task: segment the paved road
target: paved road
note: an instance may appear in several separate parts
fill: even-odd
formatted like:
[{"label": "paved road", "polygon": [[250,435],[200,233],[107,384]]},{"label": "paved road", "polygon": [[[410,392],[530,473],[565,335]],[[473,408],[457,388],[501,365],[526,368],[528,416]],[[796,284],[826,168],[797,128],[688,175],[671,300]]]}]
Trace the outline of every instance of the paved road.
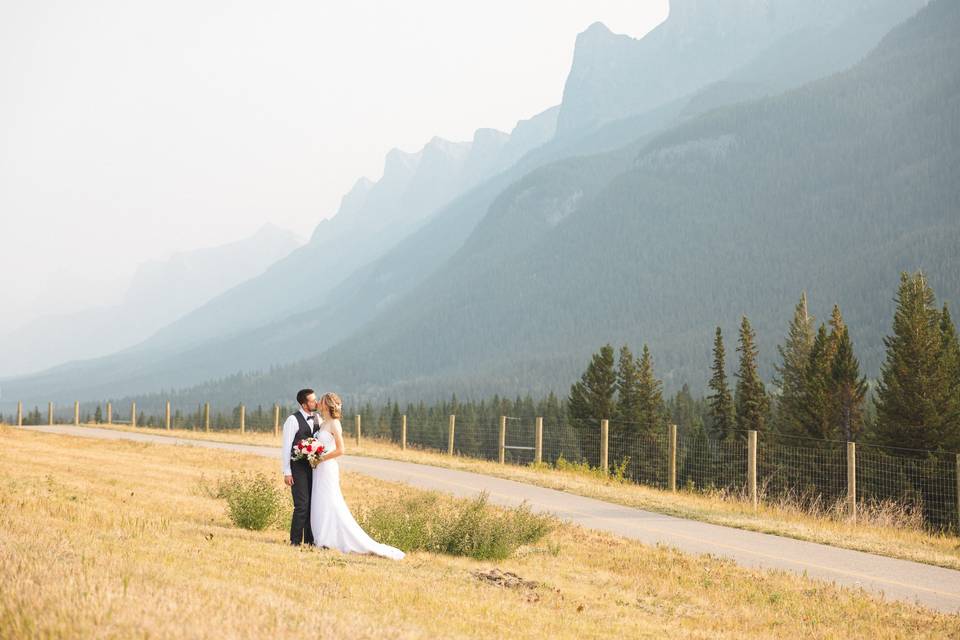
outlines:
[{"label": "paved road", "polygon": [[[513,507],[525,501],[535,510],[549,512],[574,523],[652,544],[665,544],[686,552],[727,557],[747,567],[786,570],[848,586],[856,586],[893,599],[917,603],[943,612],[960,613],[960,571],[787,538],[678,518],[569,494],[564,492],[479,474],[405,462],[347,455],[340,460],[346,470],[386,480],[403,482],[421,488],[445,491],[461,497],[472,497],[486,489],[492,503]],[[164,436],[85,427],[59,426],[23,427],[30,430],[98,438],[135,440],[171,445],[187,445],[243,452],[278,458],[278,448],[186,439]]]}]

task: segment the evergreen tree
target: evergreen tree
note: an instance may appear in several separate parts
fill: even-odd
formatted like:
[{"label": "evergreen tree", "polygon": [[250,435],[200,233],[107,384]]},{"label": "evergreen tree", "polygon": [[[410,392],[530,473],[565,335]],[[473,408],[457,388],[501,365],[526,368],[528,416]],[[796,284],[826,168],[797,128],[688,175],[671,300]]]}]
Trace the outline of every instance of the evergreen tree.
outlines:
[{"label": "evergreen tree", "polygon": [[818,439],[835,439],[831,405],[831,374],[832,364],[830,356],[831,340],[825,325],[821,324],[811,348],[804,374],[802,399],[799,414],[799,431],[795,434]]},{"label": "evergreen tree", "polygon": [[945,382],[944,392],[946,409],[941,430],[941,445],[951,450],[960,450],[960,343],[947,304],[944,303],[940,316],[940,324],[941,346],[940,361]]},{"label": "evergreen tree", "polygon": [[886,355],[877,389],[877,414],[875,437],[882,444],[919,449],[936,449],[941,443],[942,424],[947,413],[947,386],[941,358],[942,333],[940,325],[941,314],[934,306],[934,294],[923,273],[912,274],[902,273],[900,286],[895,299],[896,307],[893,324],[893,334],[884,338]]},{"label": "evergreen tree", "polygon": [[725,440],[735,427],[735,420],[734,405],[728,385],[725,369],[725,351],[722,338],[721,328],[717,327],[714,341],[712,375],[708,385],[712,392],[708,397],[709,407],[710,431],[715,440]]},{"label": "evergreen tree", "polygon": [[740,365],[736,375],[738,379],[735,391],[735,398],[737,427],[742,430],[765,431],[768,410],[769,404],[764,385],[759,376],[757,368],[758,351],[755,345],[755,335],[746,316],[743,316],[739,336],[739,345],[737,350],[740,354]]},{"label": "evergreen tree", "polygon": [[539,415],[543,417],[545,424],[558,425],[566,422],[566,417],[564,408],[558,397],[551,390],[547,398],[539,403],[538,408]]},{"label": "evergreen tree", "polygon": [[642,353],[637,372],[638,376],[637,386],[638,396],[638,404],[639,430],[649,433],[654,432],[662,426],[665,413],[665,408],[662,396],[662,382],[655,377],[652,359],[648,346],[644,344]]},{"label": "evergreen tree", "polygon": [[780,396],[776,413],[777,417],[776,421],[777,431],[794,435],[803,431],[802,420],[804,396],[806,392],[805,383],[810,354],[814,341],[813,318],[808,311],[806,292],[803,292],[795,310],[794,315],[790,323],[785,343],[777,347],[783,363],[775,367],[776,373],[775,383],[780,389]]},{"label": "evergreen tree", "polygon": [[102,411],[100,405],[97,405],[94,414],[94,422],[99,425],[103,420]]},{"label": "evergreen tree", "polygon": [[838,305],[836,303],[833,307],[829,323],[831,327],[827,349],[827,360],[832,363],[836,355],[841,334],[845,331],[846,326]]},{"label": "evergreen tree", "polygon": [[391,413],[390,430],[391,439],[398,443],[401,437],[402,418],[399,406],[397,402],[394,402]]},{"label": "evergreen tree", "polygon": [[597,353],[593,355],[590,363],[578,382],[572,385],[569,398],[569,407],[571,422],[582,436],[597,434],[599,419],[608,419],[615,415],[616,372],[614,365],[614,352],[612,346],[607,344]]},{"label": "evergreen tree", "polygon": [[636,362],[632,353],[625,344],[620,350],[616,378],[617,398],[614,422],[611,426],[611,432],[621,434],[634,430],[641,419],[639,376]]},{"label": "evergreen tree", "polygon": [[847,328],[843,326],[837,339],[837,346],[831,368],[831,413],[840,433],[848,442],[857,440],[863,429],[864,415],[864,402],[867,391],[866,378],[860,375],[859,363],[854,354],[852,342]]},{"label": "evergreen tree", "polygon": [[703,403],[694,399],[688,384],[684,383],[681,389],[669,403],[669,413],[671,421],[678,426],[678,432],[682,435],[703,431],[704,423]]}]

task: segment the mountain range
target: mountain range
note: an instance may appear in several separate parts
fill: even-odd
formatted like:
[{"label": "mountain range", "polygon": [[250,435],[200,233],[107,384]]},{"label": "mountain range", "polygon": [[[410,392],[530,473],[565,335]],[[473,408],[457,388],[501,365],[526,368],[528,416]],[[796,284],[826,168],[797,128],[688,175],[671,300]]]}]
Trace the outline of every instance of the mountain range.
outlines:
[{"label": "mountain range", "polygon": [[[877,368],[899,269],[925,268],[942,297],[957,300],[957,193],[948,176],[956,174],[956,50],[936,21],[957,27],[951,3],[939,0],[911,18],[922,2],[801,3],[782,1],[737,3],[734,13],[711,11],[707,3],[673,3],[668,21],[638,41],[594,25],[579,37],[562,104],[522,124],[532,133],[523,144],[486,131],[467,144],[432,140],[419,154],[390,153],[380,182],[358,181],[335,217],[320,224],[309,245],[128,352],[3,382],[4,397],[46,398],[63,388],[84,399],[136,394],[205,382],[174,394],[181,399],[272,401],[303,381],[342,389],[351,397],[409,399],[565,390],[601,343],[650,344],[667,387],[685,382],[703,388],[713,327],[734,328],[743,312],[753,319],[768,371],[794,301],[805,288],[823,316],[833,302],[841,303],[867,371]],[[696,57],[709,60],[693,79],[685,74]],[[683,81],[664,89],[662,80],[672,74]],[[308,302],[295,307],[299,286]],[[745,34],[763,34],[745,46]]]},{"label": "mountain range", "polygon": [[748,314],[757,330],[767,375],[796,299],[806,289],[824,320],[833,302],[840,303],[867,373],[878,371],[899,271],[924,269],[943,300],[960,300],[959,130],[956,106],[960,101],[960,11],[957,4],[940,0],[888,34],[870,55],[848,70],[785,93],[707,112],[651,139],[611,153],[552,164],[507,189],[447,263],[361,330],[315,359],[259,375],[246,375],[203,389],[209,395],[256,396],[258,388],[277,394],[299,379],[349,389],[363,398],[468,396],[564,390],[602,343],[651,344],[660,374],[672,385],[694,381],[701,389],[707,379],[712,328],[725,327],[731,353],[739,315]]},{"label": "mountain range", "polygon": [[254,234],[241,240],[199,250],[176,252],[166,259],[147,261],[138,267],[122,295],[112,304],[92,305],[82,310],[45,315],[35,318],[0,335],[3,357],[0,361],[0,375],[11,376],[45,369],[63,362],[87,358],[128,348],[141,342],[159,330],[221,293],[259,274],[303,243],[293,233],[266,223]]}]

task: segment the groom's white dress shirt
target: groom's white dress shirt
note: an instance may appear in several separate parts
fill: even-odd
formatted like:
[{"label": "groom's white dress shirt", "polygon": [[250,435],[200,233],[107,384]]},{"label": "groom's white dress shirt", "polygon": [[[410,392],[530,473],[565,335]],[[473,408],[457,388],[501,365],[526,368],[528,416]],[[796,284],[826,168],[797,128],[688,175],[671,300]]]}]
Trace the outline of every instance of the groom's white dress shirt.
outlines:
[{"label": "groom's white dress shirt", "polygon": [[[294,439],[299,428],[299,424],[295,414],[291,414],[284,422],[282,432],[282,440],[283,444],[281,453],[282,467],[282,471],[283,475],[291,475],[291,451],[294,443]],[[311,414],[305,411],[301,408],[299,411],[307,421],[307,423],[311,428],[315,425],[310,420]]]}]

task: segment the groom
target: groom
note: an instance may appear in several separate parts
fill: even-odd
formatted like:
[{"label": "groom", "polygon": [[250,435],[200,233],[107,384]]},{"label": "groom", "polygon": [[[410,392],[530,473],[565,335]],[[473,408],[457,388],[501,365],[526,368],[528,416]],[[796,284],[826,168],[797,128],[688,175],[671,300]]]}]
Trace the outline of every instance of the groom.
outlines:
[{"label": "groom", "polygon": [[314,540],[310,525],[310,511],[312,480],[312,468],[306,459],[291,461],[294,443],[314,435],[318,429],[319,418],[316,414],[318,402],[313,389],[301,389],[297,394],[296,398],[301,408],[285,420],[282,433],[282,469],[286,485],[291,487],[294,508],[291,522],[290,539],[292,545],[313,544]]}]

